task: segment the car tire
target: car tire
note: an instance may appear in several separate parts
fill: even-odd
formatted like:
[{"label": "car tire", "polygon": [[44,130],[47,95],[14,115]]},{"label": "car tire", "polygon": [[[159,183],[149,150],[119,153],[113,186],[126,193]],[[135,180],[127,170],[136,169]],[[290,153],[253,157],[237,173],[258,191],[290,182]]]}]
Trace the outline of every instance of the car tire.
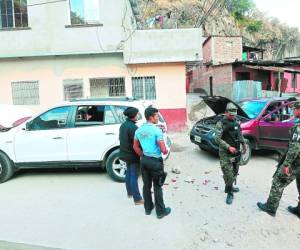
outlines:
[{"label": "car tire", "polygon": [[246,165],[249,161],[251,157],[252,150],[251,148],[251,144],[249,140],[247,139],[245,139],[245,145],[246,149],[245,153],[242,154],[240,164],[242,165]]},{"label": "car tire", "polygon": [[203,151],[207,151],[205,152],[209,151],[203,146],[199,145],[199,149]]},{"label": "car tire", "polygon": [[13,176],[14,172],[13,165],[10,159],[2,152],[0,152],[0,183],[4,183],[5,182]]},{"label": "car tire", "polygon": [[110,153],[110,154],[106,161],[106,168],[107,172],[112,179],[118,182],[125,182],[125,177],[127,168],[126,167],[126,163],[120,160],[119,157],[119,149],[117,149]]}]

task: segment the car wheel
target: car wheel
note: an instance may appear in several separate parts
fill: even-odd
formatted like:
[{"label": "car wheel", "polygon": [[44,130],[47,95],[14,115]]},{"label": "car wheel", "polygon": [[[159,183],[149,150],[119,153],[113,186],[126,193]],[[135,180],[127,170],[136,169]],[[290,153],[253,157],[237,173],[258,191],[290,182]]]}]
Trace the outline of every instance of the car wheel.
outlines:
[{"label": "car wheel", "polygon": [[12,164],[10,160],[4,153],[0,152],[0,183],[2,183],[6,181],[11,178],[14,172]]},{"label": "car wheel", "polygon": [[246,149],[244,153],[241,156],[241,165],[246,165],[249,161],[251,157],[251,151],[252,153],[250,141],[246,139],[245,140],[245,145]]},{"label": "car wheel", "polygon": [[119,150],[116,150],[112,152],[107,159],[106,164],[106,168],[109,175],[113,180],[120,182],[124,182],[125,180],[126,173],[127,169],[126,164],[124,161],[120,160],[119,155]]}]

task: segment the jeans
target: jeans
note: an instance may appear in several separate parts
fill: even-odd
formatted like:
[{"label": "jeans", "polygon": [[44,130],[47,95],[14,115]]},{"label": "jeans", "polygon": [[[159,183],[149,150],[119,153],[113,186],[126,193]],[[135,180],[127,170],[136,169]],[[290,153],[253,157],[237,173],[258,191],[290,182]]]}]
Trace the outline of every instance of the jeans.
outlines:
[{"label": "jeans", "polygon": [[150,212],[154,206],[152,199],[151,189],[153,183],[156,214],[158,215],[162,215],[165,211],[165,205],[163,199],[163,192],[160,184],[159,183],[159,177],[163,171],[163,163],[162,159],[155,158],[151,157],[143,156],[141,160],[141,164],[142,176],[144,184],[143,189],[144,204],[145,210],[146,212]]},{"label": "jeans", "polygon": [[127,192],[128,195],[132,195],[135,202],[141,200],[142,200],[142,198],[139,191],[138,182],[139,167],[139,163],[129,163],[128,161],[127,166],[127,170],[126,174],[125,181]]}]

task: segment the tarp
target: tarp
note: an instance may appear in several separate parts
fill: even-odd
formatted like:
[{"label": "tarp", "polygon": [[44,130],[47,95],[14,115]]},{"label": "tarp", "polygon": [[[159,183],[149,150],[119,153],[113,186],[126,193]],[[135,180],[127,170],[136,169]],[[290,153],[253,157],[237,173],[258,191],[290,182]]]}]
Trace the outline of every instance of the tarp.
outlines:
[{"label": "tarp", "polygon": [[246,81],[235,81],[233,84],[232,95],[231,99],[236,102],[240,101],[241,99],[252,98],[260,98],[262,94],[262,83],[258,81],[244,80]]}]

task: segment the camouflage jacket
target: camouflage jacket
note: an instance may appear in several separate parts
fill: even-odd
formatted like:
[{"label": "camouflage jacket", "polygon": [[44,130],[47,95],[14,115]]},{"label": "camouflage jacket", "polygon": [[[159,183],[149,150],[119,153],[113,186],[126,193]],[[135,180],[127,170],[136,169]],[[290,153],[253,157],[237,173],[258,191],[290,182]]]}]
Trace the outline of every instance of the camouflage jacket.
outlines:
[{"label": "camouflage jacket", "polygon": [[[223,133],[223,120],[219,120],[216,125],[215,136],[215,141],[219,146],[219,152],[221,153],[225,153],[230,154],[229,149],[230,145],[225,141],[222,139]],[[241,132],[240,125],[238,128],[238,134],[239,140],[243,145],[245,142],[244,138]],[[225,117],[224,119],[226,119]]]},{"label": "camouflage jacket", "polygon": [[291,167],[293,168],[296,159],[297,160],[300,162],[300,123],[297,123],[292,127],[291,132],[291,137],[289,143],[288,148],[285,159],[282,165],[285,166]]}]

